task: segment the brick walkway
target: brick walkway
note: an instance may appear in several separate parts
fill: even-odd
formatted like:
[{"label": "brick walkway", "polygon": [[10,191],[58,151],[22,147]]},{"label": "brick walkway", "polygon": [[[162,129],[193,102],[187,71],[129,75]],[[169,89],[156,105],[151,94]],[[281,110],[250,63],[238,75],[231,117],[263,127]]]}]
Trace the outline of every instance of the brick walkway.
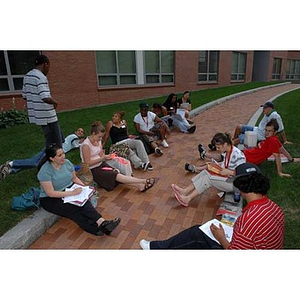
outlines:
[{"label": "brick walkway", "polygon": [[154,167],[153,172],[134,171],[135,177],[156,177],[156,183],[154,187],[145,193],[140,193],[135,189],[119,185],[113,192],[107,192],[102,189],[98,190],[100,195],[97,208],[105,218],[109,219],[118,216],[122,219],[120,224],[111,236],[96,237],[85,232],[72,222],[63,217],[55,224],[39,239],[31,245],[30,249],[140,249],[139,244],[140,239],[165,239],[188,227],[205,222],[213,217],[220,202],[216,189],[213,188],[193,200],[187,208],[180,206],[173,197],[171,183],[176,183],[183,186],[189,185],[193,175],[184,170],[184,163],[189,162],[197,164],[201,163],[197,149],[198,143],[208,144],[215,133],[229,131],[232,135],[236,124],[246,123],[260,105],[269,99],[285,91],[293,89],[297,85],[285,85],[267,89],[233,99],[212,108],[200,114],[193,119],[197,127],[195,134],[191,135],[173,131],[168,141],[170,146],[168,149],[164,149],[164,155],[159,158],[151,155],[150,159]]}]

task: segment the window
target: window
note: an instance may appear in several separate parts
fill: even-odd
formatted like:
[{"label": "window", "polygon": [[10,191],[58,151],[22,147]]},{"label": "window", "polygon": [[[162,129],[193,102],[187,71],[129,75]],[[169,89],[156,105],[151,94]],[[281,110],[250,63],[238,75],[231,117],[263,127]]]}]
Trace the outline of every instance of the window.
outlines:
[{"label": "window", "polygon": [[145,51],[144,55],[145,63],[145,83],[174,83],[174,51]]},{"label": "window", "polygon": [[298,60],[287,60],[286,73],[286,78],[287,80],[294,79],[300,79],[300,61]]},{"label": "window", "polygon": [[216,82],[218,79],[218,75],[219,55],[219,51],[199,51],[198,56],[198,81],[201,82],[209,82],[211,81]]},{"label": "window", "polygon": [[96,51],[96,58],[98,78],[99,86],[121,85],[136,84],[136,62],[135,51]]},{"label": "window", "polygon": [[273,62],[272,79],[280,79],[281,69],[282,59],[280,58],[274,58]]},{"label": "window", "polygon": [[41,53],[38,51],[0,51],[0,92],[9,92],[20,91],[22,90],[23,78],[25,74],[33,68],[34,64],[34,59]]},{"label": "window", "polygon": [[96,59],[98,79],[99,86],[137,85],[149,84],[172,83],[174,82],[174,51],[96,51]]},{"label": "window", "polygon": [[233,52],[232,61],[232,67],[231,76],[231,80],[236,81],[243,81],[245,80],[246,64],[246,53],[238,52]]}]

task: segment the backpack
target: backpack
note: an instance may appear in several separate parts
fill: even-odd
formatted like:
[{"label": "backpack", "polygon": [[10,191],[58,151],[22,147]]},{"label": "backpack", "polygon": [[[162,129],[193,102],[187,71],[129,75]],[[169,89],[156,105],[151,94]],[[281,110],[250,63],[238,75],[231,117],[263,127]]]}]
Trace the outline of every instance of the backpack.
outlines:
[{"label": "backpack", "polygon": [[28,192],[29,193],[23,193],[22,195],[13,197],[12,202],[11,208],[14,210],[25,210],[33,208],[40,208],[40,203],[39,199],[40,193],[40,189],[32,187],[31,187]]}]

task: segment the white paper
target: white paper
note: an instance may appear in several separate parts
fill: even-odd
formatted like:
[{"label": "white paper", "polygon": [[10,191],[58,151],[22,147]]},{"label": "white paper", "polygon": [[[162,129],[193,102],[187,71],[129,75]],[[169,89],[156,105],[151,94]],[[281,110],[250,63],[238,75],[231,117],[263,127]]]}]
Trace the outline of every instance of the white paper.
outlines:
[{"label": "white paper", "polygon": [[71,196],[63,197],[64,203],[73,202],[75,201],[82,202],[89,198],[90,193],[94,190],[88,186],[83,186],[76,184],[75,184],[70,188],[65,189],[65,191],[72,191],[76,189],[77,188],[82,188],[82,190],[80,194]]},{"label": "white paper", "polygon": [[200,226],[199,229],[201,230],[208,236],[213,240],[220,244],[220,242],[216,239],[212,233],[210,228],[211,224],[215,224],[218,228],[220,223],[221,224],[224,230],[226,239],[230,242],[232,238],[233,231],[233,227],[227,225],[221,222],[216,219],[213,219],[209,221]]},{"label": "white paper", "polygon": [[185,111],[187,110],[183,109],[177,109],[176,113],[178,114],[183,118],[185,118]]}]

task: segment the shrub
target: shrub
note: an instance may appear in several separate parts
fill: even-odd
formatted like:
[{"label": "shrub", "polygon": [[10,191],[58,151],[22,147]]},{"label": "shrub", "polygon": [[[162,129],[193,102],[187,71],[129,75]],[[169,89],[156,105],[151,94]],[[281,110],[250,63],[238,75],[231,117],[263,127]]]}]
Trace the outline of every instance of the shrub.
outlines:
[{"label": "shrub", "polygon": [[2,111],[0,114],[0,128],[7,128],[11,127],[15,125],[28,123],[28,118],[27,111],[20,111],[13,109],[6,111]]}]

